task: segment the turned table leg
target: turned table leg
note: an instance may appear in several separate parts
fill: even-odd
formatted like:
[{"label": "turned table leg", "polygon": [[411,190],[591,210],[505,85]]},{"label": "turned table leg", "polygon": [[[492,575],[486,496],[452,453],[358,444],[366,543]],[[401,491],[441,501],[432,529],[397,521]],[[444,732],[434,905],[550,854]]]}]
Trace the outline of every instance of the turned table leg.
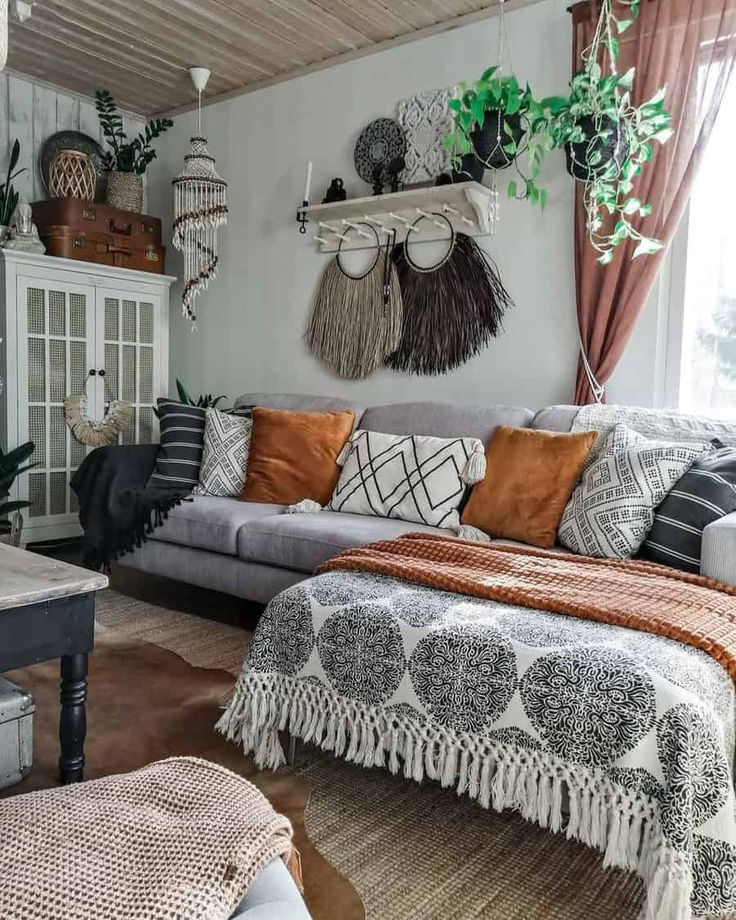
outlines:
[{"label": "turned table leg", "polygon": [[83,780],[84,758],[84,744],[86,733],[86,707],[88,658],[86,652],[61,657],[60,723],[59,728],[60,747],[59,770],[62,785]]}]

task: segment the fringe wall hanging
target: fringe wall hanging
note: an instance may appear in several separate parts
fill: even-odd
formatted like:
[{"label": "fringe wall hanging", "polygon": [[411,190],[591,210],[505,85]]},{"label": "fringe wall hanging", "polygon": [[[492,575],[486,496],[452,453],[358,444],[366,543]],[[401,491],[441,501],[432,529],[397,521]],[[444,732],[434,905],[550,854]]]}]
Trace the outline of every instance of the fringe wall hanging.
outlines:
[{"label": "fringe wall hanging", "polygon": [[182,294],[182,313],[192,324],[192,331],[196,330],[195,299],[218,274],[219,260],[217,245],[217,232],[219,227],[227,223],[226,183],[215,170],[215,160],[208,150],[207,141],[201,134],[201,96],[211,72],[205,68],[190,68],[190,75],[198,94],[198,135],[190,138],[190,152],[184,157],[185,163],[181,172],[173,181],[175,192],[173,232],[173,247],[184,252],[184,286]]},{"label": "fringe wall hanging", "polygon": [[417,265],[411,258],[408,239],[394,250],[393,259],[397,269],[403,303],[403,321],[400,341],[396,350],[385,362],[391,369],[425,375],[443,374],[460,366],[481,351],[501,330],[503,314],[515,305],[502,283],[495,265],[471,237],[455,231],[451,223],[443,214],[438,212],[418,218],[415,224],[427,217],[445,220],[451,233],[449,249],[439,262],[428,268]]},{"label": "fringe wall hanging", "polygon": [[390,257],[390,246],[382,247],[376,230],[372,225],[364,223],[375,234],[376,256],[370,268],[360,276],[347,274],[340,261],[340,253],[346,234],[341,238],[337,253],[324,272],[317,294],[315,304],[305,336],[305,341],[311,352],[339,376],[351,379],[365,378],[384,363],[388,355],[396,349],[399,343],[402,323],[402,299],[396,267]]}]

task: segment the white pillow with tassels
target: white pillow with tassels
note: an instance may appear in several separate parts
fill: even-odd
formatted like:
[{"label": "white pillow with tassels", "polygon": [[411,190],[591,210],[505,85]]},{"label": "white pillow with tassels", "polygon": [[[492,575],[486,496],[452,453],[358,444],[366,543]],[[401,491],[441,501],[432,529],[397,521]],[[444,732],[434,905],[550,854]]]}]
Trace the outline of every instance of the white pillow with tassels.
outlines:
[{"label": "white pillow with tassels", "polygon": [[[460,525],[458,510],[467,488],[482,480],[487,470],[483,443],[477,438],[443,438],[415,435],[396,435],[363,430],[357,430],[346,444],[337,460],[342,470],[327,510],[391,518],[459,531]],[[294,506],[294,510],[307,511],[311,509]]]}]

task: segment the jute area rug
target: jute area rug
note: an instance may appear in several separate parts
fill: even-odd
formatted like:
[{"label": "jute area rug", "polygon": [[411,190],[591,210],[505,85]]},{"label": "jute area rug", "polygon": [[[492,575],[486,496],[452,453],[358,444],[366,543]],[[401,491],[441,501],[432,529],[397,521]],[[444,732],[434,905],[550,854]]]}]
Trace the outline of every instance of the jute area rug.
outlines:
[{"label": "jute area rug", "polygon": [[[601,868],[601,857],[584,846],[531,825],[513,813],[498,815],[427,781],[420,786],[380,770],[368,771],[346,764],[310,746],[300,744],[295,772],[314,790],[306,814],[306,832],[326,858],[350,880],[362,898],[368,920],[635,920],[644,897],[640,881],[630,874]],[[219,665],[237,673],[249,638],[248,632],[184,613],[171,612],[109,591],[99,599],[98,620],[119,635],[132,635],[171,649],[193,664]],[[336,906],[333,920],[344,920],[345,916]]]}]

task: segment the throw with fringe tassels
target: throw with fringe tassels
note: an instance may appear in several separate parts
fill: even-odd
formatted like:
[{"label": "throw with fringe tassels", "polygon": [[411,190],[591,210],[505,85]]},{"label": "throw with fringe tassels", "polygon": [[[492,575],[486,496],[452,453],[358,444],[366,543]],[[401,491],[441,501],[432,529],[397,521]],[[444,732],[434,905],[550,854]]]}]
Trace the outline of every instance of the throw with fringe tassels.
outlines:
[{"label": "throw with fringe tassels", "polygon": [[462,233],[456,233],[448,221],[452,236],[448,253],[437,265],[424,269],[412,262],[406,242],[396,247],[393,257],[398,273],[403,302],[403,326],[399,346],[386,362],[392,369],[426,375],[445,373],[460,366],[478,353],[501,331],[504,312],[515,305],[502,284],[497,268],[472,238]]},{"label": "throw with fringe tassels", "polygon": [[381,247],[376,233],[377,254],[372,266],[361,276],[348,275],[341,266],[339,251],[326,268],[319,287],[313,312],[305,336],[307,347],[335,373],[343,378],[360,379],[369,376],[399,344],[402,318],[402,298],[396,269],[386,252]]}]

